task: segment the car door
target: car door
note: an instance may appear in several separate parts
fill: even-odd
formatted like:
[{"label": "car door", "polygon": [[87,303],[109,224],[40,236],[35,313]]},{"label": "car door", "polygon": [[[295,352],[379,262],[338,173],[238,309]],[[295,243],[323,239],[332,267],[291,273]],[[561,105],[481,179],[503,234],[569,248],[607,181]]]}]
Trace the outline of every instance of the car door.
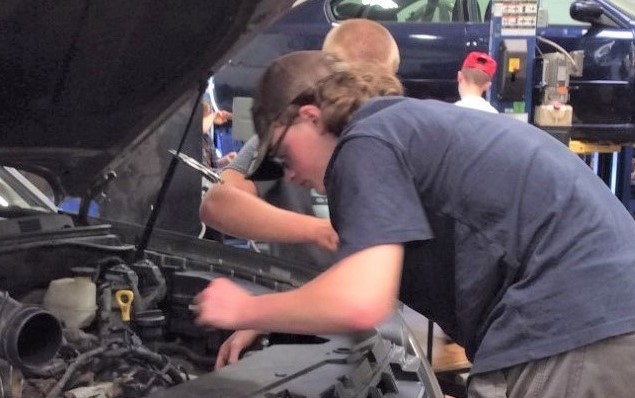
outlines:
[{"label": "car door", "polygon": [[327,0],[328,4],[327,12],[333,23],[350,18],[368,18],[379,22],[386,26],[397,41],[401,55],[401,64],[398,72],[406,88],[407,95],[419,98],[435,98],[448,101],[458,100],[456,74],[466,53],[465,5],[469,1],[463,0]]}]

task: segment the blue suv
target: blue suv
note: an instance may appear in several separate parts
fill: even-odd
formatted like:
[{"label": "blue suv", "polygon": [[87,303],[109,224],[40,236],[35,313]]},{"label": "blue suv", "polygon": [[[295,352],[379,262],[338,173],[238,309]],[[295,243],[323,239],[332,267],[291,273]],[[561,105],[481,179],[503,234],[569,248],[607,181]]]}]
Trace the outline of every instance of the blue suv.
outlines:
[{"label": "blue suv", "polygon": [[[396,39],[401,53],[401,63],[398,73],[405,86],[409,96],[454,101],[458,98],[456,74],[465,55],[471,51],[488,51],[492,0],[299,0],[290,11],[283,15],[213,75],[213,91],[217,107],[231,109],[233,97],[250,95],[261,73],[271,60],[283,54],[296,50],[319,49],[327,32],[334,23],[350,18],[366,18],[378,21],[387,27]],[[542,0],[541,16],[547,16],[547,22],[538,27],[537,35],[556,43],[568,51],[584,50],[584,71],[582,77],[572,77],[570,83],[570,102],[574,111],[572,138],[621,142],[632,142],[635,137],[635,2],[627,0]],[[538,53],[548,53],[556,51],[551,45],[538,40]],[[538,88],[540,78],[536,74],[534,82]]]}]

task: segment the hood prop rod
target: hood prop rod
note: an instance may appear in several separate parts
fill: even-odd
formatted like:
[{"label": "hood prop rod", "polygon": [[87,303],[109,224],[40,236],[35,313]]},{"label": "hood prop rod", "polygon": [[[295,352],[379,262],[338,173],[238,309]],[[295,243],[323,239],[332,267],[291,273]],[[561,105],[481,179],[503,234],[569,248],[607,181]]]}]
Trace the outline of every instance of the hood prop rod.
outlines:
[{"label": "hood prop rod", "polygon": [[[153,230],[169,187],[176,171],[176,167],[179,162],[178,158],[173,156],[170,163],[157,197],[147,222],[142,236],[138,243],[135,255],[135,261],[141,261],[144,257],[144,253],[148,245]],[[200,85],[198,93],[198,97],[193,107],[186,126],[178,146],[177,153],[180,153],[184,145],[188,133],[199,105],[208,85],[206,78]]]}]

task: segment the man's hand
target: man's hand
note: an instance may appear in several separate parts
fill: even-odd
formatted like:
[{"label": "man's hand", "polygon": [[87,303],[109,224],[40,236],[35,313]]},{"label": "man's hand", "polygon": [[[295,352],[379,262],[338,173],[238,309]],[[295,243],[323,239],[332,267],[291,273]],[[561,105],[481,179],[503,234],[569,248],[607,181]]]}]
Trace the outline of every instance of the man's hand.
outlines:
[{"label": "man's hand", "polygon": [[312,234],[314,243],[322,248],[331,252],[335,252],[337,250],[339,243],[339,237],[333,228],[329,219],[320,219],[316,218],[315,222],[311,224],[313,224],[313,230]]},{"label": "man's hand", "polygon": [[238,361],[240,354],[248,347],[253,344],[261,332],[254,330],[241,330],[233,333],[221,346],[218,352],[215,365],[215,369],[219,369],[229,364],[232,364]]},{"label": "man's hand", "polygon": [[232,151],[218,159],[215,166],[219,168],[223,168],[229,164],[237,157],[237,153],[234,151]]},{"label": "man's hand", "polygon": [[244,329],[239,325],[243,318],[243,311],[247,306],[251,296],[248,292],[226,278],[215,278],[203,291],[197,295],[196,299],[198,312],[197,323],[203,325],[208,325],[222,329],[231,330]]},{"label": "man's hand", "polygon": [[221,125],[226,123],[230,120],[232,119],[232,113],[228,111],[222,110],[218,110],[214,115],[213,123],[216,125]]}]

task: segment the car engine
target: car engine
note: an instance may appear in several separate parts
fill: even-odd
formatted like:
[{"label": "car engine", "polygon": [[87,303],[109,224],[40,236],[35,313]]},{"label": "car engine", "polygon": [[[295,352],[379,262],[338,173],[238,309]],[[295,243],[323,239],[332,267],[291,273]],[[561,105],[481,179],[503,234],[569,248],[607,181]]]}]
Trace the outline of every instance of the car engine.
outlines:
[{"label": "car engine", "polygon": [[[26,287],[22,278],[26,264],[22,264],[21,271],[3,273],[2,280],[13,275],[11,294],[6,290],[0,290],[0,389],[0,397],[65,397],[69,398],[92,397],[143,397],[154,391],[181,383],[213,369],[216,351],[229,332],[203,328],[194,324],[194,315],[190,309],[194,297],[211,279],[210,273],[172,268],[170,286],[158,266],[150,258],[129,264],[119,256],[107,255],[85,266],[72,266],[73,262],[86,256],[86,251],[92,244],[74,242],[55,242],[68,251],[69,246],[83,246],[79,253],[65,253],[67,265],[60,270],[40,262],[41,270],[33,268],[26,272],[33,275]],[[48,273],[52,278],[46,287],[39,287],[39,279]],[[39,243],[32,250],[32,256],[38,257],[44,249]],[[14,259],[27,253],[19,251],[11,254]]]}]

